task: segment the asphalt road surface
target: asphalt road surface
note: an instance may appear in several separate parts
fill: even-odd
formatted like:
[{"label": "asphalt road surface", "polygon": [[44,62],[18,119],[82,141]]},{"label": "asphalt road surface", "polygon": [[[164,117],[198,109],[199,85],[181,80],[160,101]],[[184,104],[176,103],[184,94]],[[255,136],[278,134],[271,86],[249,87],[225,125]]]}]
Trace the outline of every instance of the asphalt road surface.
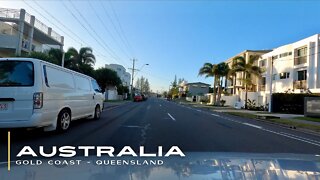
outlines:
[{"label": "asphalt road surface", "polygon": [[[171,146],[175,145],[185,152],[235,152],[258,153],[285,153],[308,154],[320,154],[320,136],[312,135],[248,119],[210,111],[204,109],[191,107],[182,105],[162,99],[150,98],[146,101],[142,102],[130,102],[119,106],[104,110],[100,120],[82,120],[74,121],[71,128],[67,133],[59,134],[52,132],[43,132],[40,130],[23,130],[19,129],[11,130],[11,147],[12,161],[25,144],[36,149],[40,146],[50,147],[67,145],[72,146],[84,145],[101,146],[114,146],[117,151],[126,146],[130,146],[137,151],[139,146],[144,146],[147,152],[156,152],[158,146],[162,146],[164,150],[168,150]],[[2,130],[0,140],[0,161],[7,161],[7,132]]]}]

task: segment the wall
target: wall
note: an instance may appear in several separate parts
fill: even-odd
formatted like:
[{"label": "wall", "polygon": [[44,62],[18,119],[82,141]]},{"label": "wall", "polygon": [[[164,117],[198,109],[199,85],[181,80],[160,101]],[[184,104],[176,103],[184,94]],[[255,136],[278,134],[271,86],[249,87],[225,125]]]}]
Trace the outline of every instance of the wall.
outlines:
[{"label": "wall", "polygon": [[221,100],[225,100],[226,102],[225,101],[225,106],[229,106],[234,107],[235,103],[239,101],[239,95],[227,96],[223,96],[222,94],[221,99]]}]

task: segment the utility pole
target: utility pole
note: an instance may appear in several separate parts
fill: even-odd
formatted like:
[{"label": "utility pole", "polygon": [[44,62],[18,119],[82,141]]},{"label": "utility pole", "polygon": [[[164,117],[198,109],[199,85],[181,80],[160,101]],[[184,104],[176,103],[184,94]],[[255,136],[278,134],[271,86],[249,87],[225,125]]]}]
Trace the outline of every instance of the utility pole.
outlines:
[{"label": "utility pole", "polygon": [[137,60],[136,59],[132,59],[133,64],[132,68],[128,68],[132,70],[131,78],[132,76],[131,81],[131,97],[133,100],[134,95],[133,94],[133,90],[134,76],[134,72],[136,71],[135,67],[135,63]]},{"label": "utility pole", "polygon": [[61,66],[64,67],[64,62],[65,64],[64,60],[65,62],[65,52],[63,50],[62,55],[62,62]]},{"label": "utility pole", "polygon": [[272,112],[271,107],[272,109],[272,89],[273,75],[273,69],[274,59],[272,55],[271,60],[271,68],[270,81],[270,85],[269,89],[270,93],[270,98],[269,103],[268,112]]}]

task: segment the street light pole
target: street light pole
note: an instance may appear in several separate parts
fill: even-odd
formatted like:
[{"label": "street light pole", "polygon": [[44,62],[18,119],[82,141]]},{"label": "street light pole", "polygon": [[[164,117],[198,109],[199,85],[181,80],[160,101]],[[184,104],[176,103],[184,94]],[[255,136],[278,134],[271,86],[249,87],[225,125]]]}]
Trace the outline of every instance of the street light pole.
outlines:
[{"label": "street light pole", "polygon": [[131,86],[131,98],[133,99],[134,98],[133,93],[133,86],[135,74],[134,75],[135,71],[139,71],[146,65],[150,65],[148,64],[141,65],[143,66],[139,69],[135,69],[135,61],[136,63],[137,59],[132,59],[133,63],[133,64],[132,68],[128,68],[131,70],[132,70]]}]

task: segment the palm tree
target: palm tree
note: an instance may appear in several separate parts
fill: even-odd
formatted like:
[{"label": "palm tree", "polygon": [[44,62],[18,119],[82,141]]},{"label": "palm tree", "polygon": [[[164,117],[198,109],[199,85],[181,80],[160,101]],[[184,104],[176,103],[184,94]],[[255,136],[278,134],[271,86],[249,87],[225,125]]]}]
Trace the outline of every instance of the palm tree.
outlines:
[{"label": "palm tree", "polygon": [[256,55],[253,55],[249,57],[249,61],[247,63],[245,58],[241,56],[238,56],[233,59],[234,62],[233,63],[232,72],[243,72],[243,77],[239,79],[243,82],[243,83],[245,86],[245,109],[247,109],[247,106],[248,86],[252,86],[253,84],[252,79],[252,75],[260,78],[262,73],[262,69],[254,64],[254,62],[258,60],[260,56]]},{"label": "palm tree", "polygon": [[61,65],[62,64],[62,60],[63,52],[59,49],[51,48],[48,52],[48,54],[51,58],[54,63],[58,65]]},{"label": "palm tree", "polygon": [[79,52],[74,48],[69,48],[65,55],[65,67],[69,68],[76,71],[89,75],[91,75],[93,70],[93,66],[95,63],[95,57],[92,53],[92,49],[89,47],[84,47],[80,49]]},{"label": "palm tree", "polygon": [[198,75],[203,76],[201,75],[205,75],[205,78],[210,77],[214,77],[213,88],[213,102],[215,106],[216,103],[216,86],[219,79],[220,78],[218,72],[218,66],[216,64],[206,63],[200,68]]},{"label": "palm tree", "polygon": [[221,94],[222,92],[222,87],[221,78],[225,77],[226,78],[229,74],[230,69],[227,63],[223,62],[221,64],[220,62],[217,66],[218,76],[216,77],[219,77],[218,92],[217,104],[220,105]]}]

